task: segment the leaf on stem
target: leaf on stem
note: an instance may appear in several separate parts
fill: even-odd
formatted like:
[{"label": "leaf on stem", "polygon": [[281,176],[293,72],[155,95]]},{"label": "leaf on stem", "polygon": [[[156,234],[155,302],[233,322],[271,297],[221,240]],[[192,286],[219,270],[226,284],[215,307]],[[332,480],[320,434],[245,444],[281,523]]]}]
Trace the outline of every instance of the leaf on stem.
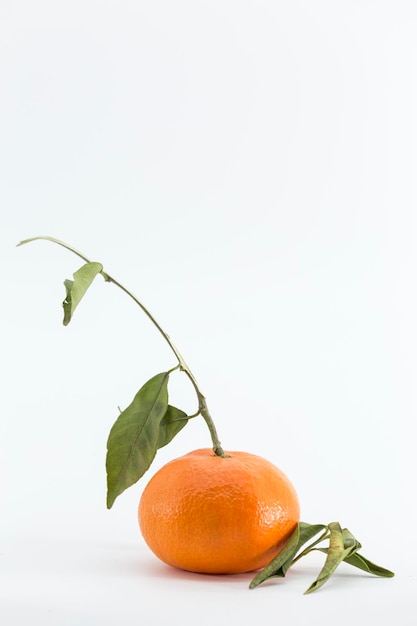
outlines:
[{"label": "leaf on stem", "polygon": [[313,549],[313,547],[328,537],[329,533],[327,525],[320,524],[316,524],[312,525],[304,522],[299,522],[300,530],[300,537],[299,542],[297,548],[297,554],[303,545],[304,545],[320,532],[323,531],[319,538],[308,546],[300,553],[287,565],[287,569],[294,563],[307,554]]},{"label": "leaf on stem", "polygon": [[284,565],[287,561],[291,561],[296,553],[300,534],[299,524],[297,524],[296,528],[291,535],[286,545],[273,560],[254,577],[249,586],[251,590],[269,578],[279,576],[277,577],[286,576],[280,572]]},{"label": "leaf on stem", "polygon": [[[119,415],[110,432],[107,443],[106,469],[107,473],[107,507],[111,508],[116,498],[126,489],[138,481],[152,463],[160,443],[160,426],[168,408],[168,393],[167,388],[169,372],[164,372],[155,376],[145,383],[138,392],[129,406]],[[167,443],[172,431],[172,422],[168,421],[163,428],[165,435],[161,438]]]},{"label": "leaf on stem", "polygon": [[[371,562],[357,552],[362,547],[360,543],[347,528],[341,528],[339,522],[334,522],[327,525],[319,524],[311,525],[300,521],[296,529],[281,552],[262,570],[257,574],[250,584],[250,589],[273,577],[285,577],[287,570],[301,558],[314,551],[318,551],[326,554],[326,561],[316,580],[310,586],[305,593],[307,594],[317,590],[327,582],[342,561],[377,576],[384,577],[394,577],[393,572]],[[321,535],[303,550],[299,552],[303,545],[309,541],[322,530]],[[329,547],[318,547],[319,543],[329,539]]]},{"label": "leaf on stem", "polygon": [[344,559],[352,554],[361,547],[359,543],[347,529],[342,530],[338,522],[333,522],[328,525],[330,533],[329,540],[329,547],[327,550],[327,554],[325,563],[317,578],[304,593],[308,594],[318,589],[326,583],[332,575],[338,566]]},{"label": "leaf on stem", "polygon": [[184,428],[188,421],[188,417],[185,412],[169,404],[167,410],[159,426],[159,435],[157,447],[160,449],[166,445]]},{"label": "leaf on stem", "polygon": [[[313,525],[302,522],[300,522],[286,544],[282,551],[262,570],[257,574],[250,584],[251,589],[255,587],[271,577],[285,577],[287,571],[295,560],[294,557],[302,546],[319,532],[328,528],[324,525],[320,524]],[[319,541],[323,540],[320,537]]]},{"label": "leaf on stem", "polygon": [[344,560],[345,562],[371,574],[382,577],[394,577],[395,573],[375,564],[370,561],[363,556],[356,552],[354,554],[347,556]]},{"label": "leaf on stem", "polygon": [[71,320],[73,314],[76,308],[97,275],[103,270],[103,266],[97,262],[87,262],[73,274],[74,280],[65,280],[64,283],[66,290],[66,296],[63,302],[64,314],[63,326],[67,326]]}]

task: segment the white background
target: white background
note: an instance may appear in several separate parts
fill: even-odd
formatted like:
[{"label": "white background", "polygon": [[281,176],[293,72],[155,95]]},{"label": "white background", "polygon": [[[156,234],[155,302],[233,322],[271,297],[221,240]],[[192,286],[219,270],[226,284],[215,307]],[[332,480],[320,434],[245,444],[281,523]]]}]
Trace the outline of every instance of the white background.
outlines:
[{"label": "white background", "polygon": [[[0,16],[0,169],[1,253],[0,614],[2,624],[82,625],[168,621],[185,624],[284,619],[286,624],[367,622],[415,624],[414,527],[416,523],[415,452],[417,321],[416,273],[417,139],[417,11],[414,1],[132,0],[2,1]],[[360,539],[366,557],[396,571],[395,579],[375,579],[345,565],[328,585],[312,596],[301,596],[321,567],[313,557],[298,565],[286,580],[248,591],[250,576],[208,577],[175,571],[158,562],[141,540],[136,521],[137,501],[148,478],[161,464],[194,448],[211,446],[205,424],[196,419],[159,455],[148,474],[118,500],[110,512],[105,509],[105,443],[113,421],[147,378],[174,365],[176,360],[143,313],[116,288],[98,279],[66,329],[62,325],[63,280],[80,266],[79,258],[45,241],[15,248],[19,240],[40,234],[56,236],[83,251],[143,300],[180,348],[203,389],[225,447],[261,454],[286,472],[298,490],[304,522],[340,521]],[[171,390],[173,401],[192,413],[196,401],[185,377],[175,376]]]}]

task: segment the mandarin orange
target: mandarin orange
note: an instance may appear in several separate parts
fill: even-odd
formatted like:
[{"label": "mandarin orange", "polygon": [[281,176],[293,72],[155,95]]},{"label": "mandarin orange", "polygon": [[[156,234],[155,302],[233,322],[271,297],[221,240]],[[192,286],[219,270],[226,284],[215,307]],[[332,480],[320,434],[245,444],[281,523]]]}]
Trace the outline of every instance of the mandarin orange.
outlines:
[{"label": "mandarin orange", "polygon": [[285,474],[271,463],[263,458],[246,452],[228,452],[229,458],[217,457],[211,449],[200,449],[189,453],[168,463],[157,472],[145,487],[139,505],[138,515],[141,532],[149,548],[164,562],[177,568],[200,573],[224,574],[241,573],[262,568],[279,553],[298,523],[300,511],[296,491]]}]

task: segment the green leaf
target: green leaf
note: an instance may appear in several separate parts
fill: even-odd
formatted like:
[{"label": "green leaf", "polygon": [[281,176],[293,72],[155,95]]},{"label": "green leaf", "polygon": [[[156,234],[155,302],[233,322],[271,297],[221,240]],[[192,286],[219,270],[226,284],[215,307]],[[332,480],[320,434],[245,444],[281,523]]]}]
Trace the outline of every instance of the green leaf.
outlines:
[{"label": "green leaf", "polygon": [[315,535],[324,530],[324,533],[312,544],[313,546],[320,542],[327,537],[328,530],[326,525],[320,524],[311,525],[300,521],[299,526],[299,540],[293,555],[284,563],[279,571],[274,575],[284,577],[289,568],[300,558],[310,550],[311,546],[310,546],[303,552],[295,557],[295,556],[304,544],[311,540]]},{"label": "green leaf", "polygon": [[[395,576],[394,572],[386,569],[373,563],[357,552],[354,552],[343,559],[343,561],[362,570],[366,572],[377,576],[382,577],[390,578]],[[325,554],[329,553],[328,552],[328,548],[317,548],[315,549]]]},{"label": "green leaf", "polygon": [[287,569],[291,565],[310,552],[313,548],[316,545],[327,538],[329,535],[329,531],[327,525],[319,524],[311,525],[300,521],[300,534],[299,543],[297,547],[297,553],[300,548],[317,534],[322,531],[324,531],[316,541],[311,544],[303,551],[297,555],[292,562],[288,565]]},{"label": "green leaf", "polygon": [[168,405],[168,393],[167,388],[169,371],[155,376],[145,383],[138,392],[129,406],[119,415],[110,432],[107,443],[106,469],[107,473],[107,507],[111,508],[116,498],[126,489],[138,481],[149,467],[155,457],[160,439],[160,425],[167,411]]},{"label": "green leaf", "polygon": [[188,421],[188,417],[185,412],[169,404],[167,410],[161,422],[160,421],[158,444],[157,443],[158,450],[166,445],[184,428]]},{"label": "green leaf", "polygon": [[371,574],[382,577],[392,577],[396,574],[393,572],[375,564],[356,552],[353,554],[345,557],[344,561],[349,564],[354,566]]},{"label": "green leaf", "polygon": [[317,578],[304,593],[307,594],[317,590],[327,582],[341,562],[357,550],[360,545],[353,536],[347,529],[342,530],[338,522],[331,522],[328,526],[330,532],[329,543],[329,547],[327,550],[327,554],[325,563]]},{"label": "green leaf", "polygon": [[66,290],[66,297],[62,304],[64,309],[64,318],[63,322],[64,326],[68,325],[76,308],[97,275],[103,270],[103,266],[97,262],[89,262],[85,264],[73,274],[74,280],[65,280],[64,283]]},{"label": "green leaf", "polygon": [[345,550],[350,549],[350,550],[352,554],[361,548],[362,546],[360,543],[347,528],[343,528],[342,531],[343,542],[344,548]]},{"label": "green leaf", "polygon": [[[310,524],[303,522],[299,522],[300,532],[299,548],[321,531],[325,530],[327,533],[327,526],[323,524]],[[316,541],[320,541],[320,539]]]},{"label": "green leaf", "polygon": [[[291,565],[300,557],[294,558],[297,553],[303,545],[322,530],[327,530],[327,526],[322,524],[317,524],[313,525],[303,522],[299,522],[296,529],[281,552],[257,574],[250,584],[251,589],[262,583],[269,578],[276,577],[285,577],[286,573]],[[324,535],[317,541],[321,541],[326,537]]]},{"label": "green leaf", "polygon": [[[326,561],[318,577],[305,593],[310,593],[318,589],[325,584],[342,561],[359,568],[371,574],[383,577],[393,577],[394,573],[371,562],[357,552],[362,547],[360,543],[347,528],[342,529],[337,521],[328,525],[318,524],[312,525],[300,521],[298,526],[282,551],[262,570],[257,574],[250,584],[250,589],[273,577],[285,577],[287,570],[300,559],[313,551],[318,551],[326,554]],[[321,531],[325,531],[314,542],[309,544],[303,551],[299,552],[302,546]],[[329,539],[329,548],[317,547],[322,541]]]},{"label": "green leaf", "polygon": [[277,573],[287,561],[292,559],[297,550],[300,532],[299,524],[297,524],[296,528],[290,536],[288,541],[285,546],[273,560],[268,564],[254,577],[249,586],[251,590],[269,578],[282,575]]},{"label": "green leaf", "polygon": [[267,579],[273,577],[285,577],[287,571],[295,560],[294,558],[300,548],[315,535],[322,530],[328,528],[324,525],[311,525],[300,521],[284,548],[265,568],[258,573],[250,584],[250,588],[253,588],[265,581]]}]

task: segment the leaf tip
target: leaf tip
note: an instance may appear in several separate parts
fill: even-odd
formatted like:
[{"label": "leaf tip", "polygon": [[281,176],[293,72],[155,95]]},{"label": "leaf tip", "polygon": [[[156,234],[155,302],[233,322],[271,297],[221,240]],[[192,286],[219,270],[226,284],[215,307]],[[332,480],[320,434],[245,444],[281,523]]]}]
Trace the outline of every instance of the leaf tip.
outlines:
[{"label": "leaf tip", "polygon": [[42,239],[44,237],[40,236],[35,236],[37,237],[33,237],[22,240],[18,243],[17,242],[16,247],[18,247],[31,242],[38,239]]},{"label": "leaf tip", "polygon": [[108,491],[107,495],[106,506],[109,511],[112,507],[115,501],[116,497],[111,494]]},{"label": "leaf tip", "polygon": [[316,581],[315,580],[303,593],[303,595],[307,595],[313,592],[318,589],[321,585],[316,583],[318,582]]}]

